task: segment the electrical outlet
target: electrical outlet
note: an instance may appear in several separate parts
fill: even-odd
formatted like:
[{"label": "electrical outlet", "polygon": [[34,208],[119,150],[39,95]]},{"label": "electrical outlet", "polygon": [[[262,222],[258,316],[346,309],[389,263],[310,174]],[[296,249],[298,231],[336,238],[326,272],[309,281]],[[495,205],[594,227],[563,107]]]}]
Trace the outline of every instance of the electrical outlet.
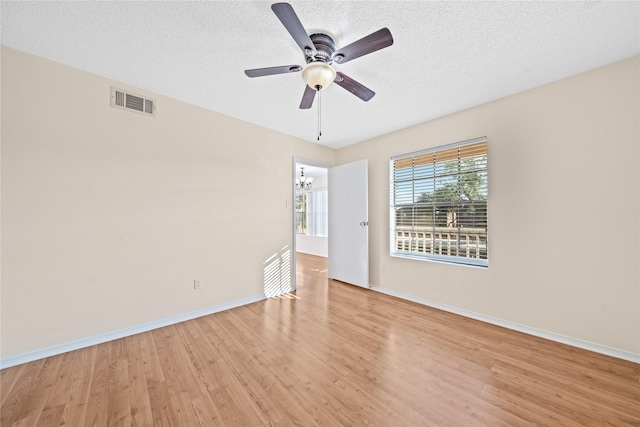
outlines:
[{"label": "electrical outlet", "polygon": [[202,279],[194,279],[194,290],[198,290],[202,289]]}]

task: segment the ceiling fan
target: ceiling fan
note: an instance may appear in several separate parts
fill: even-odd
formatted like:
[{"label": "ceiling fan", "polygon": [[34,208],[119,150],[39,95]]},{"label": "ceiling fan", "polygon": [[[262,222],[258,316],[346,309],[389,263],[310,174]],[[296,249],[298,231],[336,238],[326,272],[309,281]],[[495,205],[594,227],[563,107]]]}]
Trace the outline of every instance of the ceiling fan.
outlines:
[{"label": "ceiling fan", "polygon": [[326,34],[318,33],[309,35],[301,23],[291,5],[287,3],[274,3],[271,8],[301,49],[307,65],[303,68],[299,65],[288,65],[245,70],[245,74],[249,77],[255,77],[296,72],[302,71],[302,76],[307,84],[299,108],[307,109],[312,106],[316,93],[327,87],[334,82],[364,101],[368,101],[374,96],[375,92],[341,72],[336,72],[332,64],[342,64],[357,58],[392,45],[394,40],[388,28],[383,28],[348,45],[336,50],[333,39]]}]

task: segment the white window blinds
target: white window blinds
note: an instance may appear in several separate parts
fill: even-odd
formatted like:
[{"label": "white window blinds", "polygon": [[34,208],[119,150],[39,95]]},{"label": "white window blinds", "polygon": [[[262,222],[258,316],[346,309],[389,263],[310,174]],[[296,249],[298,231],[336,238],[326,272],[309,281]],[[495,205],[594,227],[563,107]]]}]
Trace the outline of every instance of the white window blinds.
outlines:
[{"label": "white window blinds", "polygon": [[488,266],[487,231],[488,190],[487,179],[487,141],[485,137],[395,157],[390,160],[390,192],[391,210],[390,214],[391,244],[390,252],[392,256],[428,259],[447,262],[483,266]]}]

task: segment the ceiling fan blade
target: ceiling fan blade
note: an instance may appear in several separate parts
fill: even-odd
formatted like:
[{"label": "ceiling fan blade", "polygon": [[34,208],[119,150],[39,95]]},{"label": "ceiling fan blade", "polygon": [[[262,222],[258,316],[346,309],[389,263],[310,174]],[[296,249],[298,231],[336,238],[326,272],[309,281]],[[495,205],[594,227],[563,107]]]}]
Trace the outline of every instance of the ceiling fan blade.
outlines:
[{"label": "ceiling fan blade", "polygon": [[332,55],[335,62],[342,64],[359,57],[387,47],[393,45],[393,38],[388,28],[383,28],[352,43],[338,50]]},{"label": "ceiling fan blade", "polygon": [[358,82],[347,76],[341,72],[337,72],[334,82],[345,89],[364,101],[369,101],[375,94],[375,92]]},{"label": "ceiling fan blade", "polygon": [[290,4],[286,3],[276,3],[271,6],[273,11],[288,31],[299,46],[305,55],[310,56],[316,53],[315,47],[313,43]]},{"label": "ceiling fan blade", "polygon": [[245,70],[245,74],[249,77],[259,77],[263,76],[279,74],[295,72],[302,70],[302,67],[297,65],[288,65],[286,66],[281,66],[262,68]]},{"label": "ceiling fan blade", "polygon": [[312,105],[315,97],[316,91],[307,85],[305,85],[305,89],[300,105],[299,109],[307,109],[311,108]]}]

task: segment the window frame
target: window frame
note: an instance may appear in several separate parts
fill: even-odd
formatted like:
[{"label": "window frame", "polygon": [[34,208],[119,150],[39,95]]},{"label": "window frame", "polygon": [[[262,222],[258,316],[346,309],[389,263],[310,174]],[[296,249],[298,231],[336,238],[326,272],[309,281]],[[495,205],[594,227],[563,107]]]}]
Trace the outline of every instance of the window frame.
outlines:
[{"label": "window frame", "polygon": [[[306,235],[317,237],[328,237],[328,187],[318,187],[306,191]],[[317,204],[316,200],[320,194],[323,194],[323,203]],[[318,222],[317,220],[320,216],[320,227],[318,227]],[[323,230],[325,234],[321,234]]]},{"label": "window frame", "polygon": [[[296,235],[301,235],[315,237],[328,237],[328,187],[320,187],[307,190],[296,191],[295,212],[296,217],[295,224]],[[317,204],[314,200],[320,193],[324,193],[324,203]],[[298,211],[298,198],[303,198],[302,209]],[[317,221],[319,214],[321,218],[320,228]]]},{"label": "window frame", "polygon": [[[488,153],[488,142],[486,136],[390,157],[389,165],[390,207],[389,254],[393,257],[421,260],[474,267],[487,268],[489,260],[489,238],[488,233],[489,204],[488,173],[489,168]],[[484,153],[485,161],[485,166],[474,171],[487,176],[483,182],[486,193],[485,199],[472,200],[468,203],[461,203],[466,200],[460,198],[453,204],[468,205],[479,204],[484,205],[485,213],[484,242],[481,238],[483,233],[472,232],[466,234],[466,247],[470,247],[470,235],[477,236],[475,247],[478,254],[478,258],[457,255],[450,255],[439,253],[432,253],[425,250],[427,240],[433,249],[436,244],[436,233],[439,234],[438,245],[442,245],[442,234],[450,234],[445,232],[437,233],[435,220],[440,202],[433,200],[429,202],[416,202],[419,190],[415,187],[422,181],[433,178],[434,190],[438,179],[446,178],[450,173],[437,172],[437,165],[443,166],[445,161],[440,162],[434,161],[433,174],[416,177],[416,167],[414,163],[415,158],[419,156],[443,154],[447,151],[456,149],[458,162],[456,184],[460,183],[459,179],[464,173],[461,168],[460,148],[482,143],[486,144]],[[416,221],[415,213],[418,209],[431,207],[435,211],[430,240],[425,235],[429,232],[424,230],[422,252],[418,248],[419,243],[414,241],[414,235],[419,233],[412,230]],[[395,228],[404,227],[398,224],[398,209],[410,209],[409,218],[411,225],[406,243],[401,243]],[[397,161],[411,161],[410,176],[399,179],[395,167]],[[398,186],[410,182],[410,192],[411,202],[404,201],[399,202],[403,197],[396,194]],[[462,225],[451,228],[458,231],[450,233],[461,236]],[[483,242],[484,250],[485,258],[480,258],[480,249]],[[447,235],[447,248],[451,247],[451,238]],[[463,241],[458,237],[456,246]]]}]

